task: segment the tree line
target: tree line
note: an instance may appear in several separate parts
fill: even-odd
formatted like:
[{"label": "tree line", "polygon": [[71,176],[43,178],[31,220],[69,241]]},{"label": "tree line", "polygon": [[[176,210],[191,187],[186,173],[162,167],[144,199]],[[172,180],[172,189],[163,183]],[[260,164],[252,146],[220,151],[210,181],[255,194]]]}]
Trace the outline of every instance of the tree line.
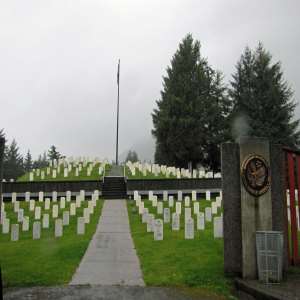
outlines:
[{"label": "tree line", "polygon": [[255,50],[246,47],[235,67],[235,71],[228,86],[225,86],[222,73],[212,68],[207,59],[202,56],[200,50],[200,42],[188,34],[180,43],[178,48],[166,70],[166,74],[163,78],[163,86],[160,99],[156,101],[157,105],[152,114],[153,128],[152,133],[156,141],[155,159],[156,163],[187,167],[191,162],[194,168],[199,165],[214,171],[220,171],[220,146],[222,142],[235,141],[243,135],[261,137],[265,137],[275,143],[279,143],[294,148],[299,147],[299,120],[294,118],[294,110],[296,106],[292,90],[284,79],[280,62],[273,63],[271,54],[260,43]]},{"label": "tree line", "polygon": [[[10,144],[5,144],[4,154],[3,161],[3,178],[7,180],[13,179],[15,180],[24,174],[31,171],[32,169],[43,168],[48,167],[48,160],[58,159],[63,156],[59,153],[53,144],[48,151],[40,154],[36,160],[33,159],[30,150],[28,150],[25,156],[21,155],[19,148],[14,138]],[[5,137],[4,131],[0,129],[0,137]]]}]

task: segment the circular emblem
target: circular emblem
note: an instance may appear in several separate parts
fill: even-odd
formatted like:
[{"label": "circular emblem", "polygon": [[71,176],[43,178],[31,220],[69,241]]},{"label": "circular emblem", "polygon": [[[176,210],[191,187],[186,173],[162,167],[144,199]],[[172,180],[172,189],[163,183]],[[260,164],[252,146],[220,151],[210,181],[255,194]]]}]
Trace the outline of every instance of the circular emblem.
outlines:
[{"label": "circular emblem", "polygon": [[266,160],[261,156],[252,154],[247,157],[243,162],[241,169],[241,174],[243,183],[247,191],[252,195],[257,197],[262,195],[268,191],[270,184],[270,171]]}]

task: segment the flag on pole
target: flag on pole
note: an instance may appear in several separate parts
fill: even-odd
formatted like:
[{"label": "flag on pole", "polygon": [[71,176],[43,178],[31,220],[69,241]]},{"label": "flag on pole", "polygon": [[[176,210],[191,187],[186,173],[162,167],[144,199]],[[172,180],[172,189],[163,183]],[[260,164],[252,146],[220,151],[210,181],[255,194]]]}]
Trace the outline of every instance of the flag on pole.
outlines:
[{"label": "flag on pole", "polygon": [[117,83],[119,86],[119,82],[120,70],[120,58],[118,62],[118,66],[117,79]]}]

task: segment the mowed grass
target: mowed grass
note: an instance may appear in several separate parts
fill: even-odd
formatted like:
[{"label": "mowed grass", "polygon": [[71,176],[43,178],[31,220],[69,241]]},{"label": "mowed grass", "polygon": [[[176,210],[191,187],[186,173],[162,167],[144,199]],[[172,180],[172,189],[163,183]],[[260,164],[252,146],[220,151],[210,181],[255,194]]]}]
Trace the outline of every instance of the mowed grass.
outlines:
[{"label": "mowed grass", "polygon": [[[50,175],[46,175],[46,168],[39,169],[45,172],[45,178],[42,180],[40,176],[34,176],[34,181],[72,181],[93,180],[98,180],[102,179],[103,175],[99,175],[99,169],[100,163],[97,163],[93,169],[91,173],[91,176],[87,176],[87,167],[82,167],[82,169],[79,173],[79,176],[75,176],[75,168],[73,167],[71,172],[69,172],[68,176],[64,178],[64,169],[61,165],[60,167],[60,171],[59,175],[57,172],[57,176],[56,178],[52,178],[52,172],[53,168],[50,168]],[[29,173],[27,173],[17,179],[18,182],[25,182],[29,181]],[[105,168],[105,175],[107,175],[111,169],[111,165],[106,163]]]},{"label": "mowed grass", "polygon": [[126,166],[125,173],[128,179],[174,179],[177,177],[175,176],[170,174],[168,178],[167,176],[160,172],[156,177],[154,173],[149,173],[147,170],[147,175],[145,176],[144,177],[143,172],[139,171],[136,167],[135,171],[135,175],[132,175],[132,174],[128,166]]},{"label": "mowed grass", "polygon": [[[174,286],[183,288],[192,287],[203,295],[203,291],[207,291],[214,294],[229,297],[232,284],[230,280],[224,277],[223,266],[223,239],[214,239],[213,234],[213,226],[212,222],[206,222],[206,229],[202,231],[195,230],[195,240],[184,240],[184,200],[182,203],[182,211],[180,223],[181,231],[171,231],[171,224],[164,224],[164,237],[163,241],[154,241],[153,233],[147,233],[146,228],[146,224],[142,224],[141,218],[136,211],[134,200],[128,203],[128,208],[131,230],[135,245],[140,261],[145,283],[152,286]],[[146,200],[144,206],[149,208],[149,213],[154,213],[156,217],[163,219],[163,215],[158,216],[156,213],[156,208],[153,208],[150,201]],[[205,206],[210,206],[210,202],[204,200],[200,202],[200,211],[204,212]],[[164,207],[168,207],[168,202],[164,202]],[[196,229],[196,217],[194,217],[195,227]],[[175,212],[175,205],[171,212]],[[218,212],[220,215],[220,208]],[[193,205],[191,200],[191,206]]]},{"label": "mowed grass", "polygon": [[[55,238],[54,233],[55,220],[51,218],[52,208],[48,211],[42,210],[42,213],[50,213],[50,229],[42,229],[40,240],[32,240],[32,236],[33,212],[28,212],[28,203],[22,202],[20,208],[26,207],[25,215],[30,217],[30,231],[26,232],[22,232],[22,226],[20,225],[20,232],[19,241],[13,242],[10,241],[10,234],[2,234],[2,227],[0,233],[0,264],[1,264],[4,286],[8,287],[13,286],[42,286],[68,284],[77,268],[95,231],[104,201],[100,200],[94,210],[94,214],[91,216],[90,223],[85,225],[85,235],[77,235],[77,217],[83,216],[83,207],[87,207],[87,200],[82,203],[81,208],[77,208],[76,216],[70,216],[70,224],[63,227],[63,237]],[[11,219],[11,224],[17,223],[17,216],[13,211],[11,203],[6,203],[7,217]],[[63,210],[69,210],[69,203],[66,201],[66,209],[59,209],[59,218],[62,218]],[[41,203],[36,202],[36,205],[41,206]]]}]

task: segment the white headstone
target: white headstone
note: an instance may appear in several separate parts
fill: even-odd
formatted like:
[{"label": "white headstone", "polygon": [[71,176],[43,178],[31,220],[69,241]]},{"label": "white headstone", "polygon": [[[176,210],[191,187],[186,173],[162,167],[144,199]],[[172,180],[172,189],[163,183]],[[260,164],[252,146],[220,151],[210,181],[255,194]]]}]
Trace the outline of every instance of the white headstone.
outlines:
[{"label": "white headstone", "polygon": [[57,177],[57,173],[56,169],[53,169],[52,172],[52,178],[56,178]]},{"label": "white headstone", "polygon": [[45,198],[44,207],[45,210],[49,210],[50,208],[50,198]]},{"label": "white headstone", "polygon": [[63,234],[63,226],[62,219],[56,219],[55,222],[55,237],[61,237]]},{"label": "white headstone", "polygon": [[71,216],[75,216],[76,214],[76,204],[75,203],[71,203],[70,206],[70,214]]},{"label": "white headstone", "polygon": [[17,200],[17,193],[15,192],[13,192],[11,196],[12,198],[12,203],[15,203]]},{"label": "white headstone", "polygon": [[185,207],[189,207],[190,205],[190,200],[189,196],[185,196],[184,200],[185,202]]},{"label": "white headstone", "polygon": [[205,218],[204,213],[201,212],[197,214],[197,230],[204,230],[205,228]]},{"label": "white headstone", "polygon": [[206,207],[205,210],[205,217],[206,221],[211,222],[212,220],[212,214],[211,207]]},{"label": "white headstone", "polygon": [[63,209],[65,208],[65,197],[61,197],[60,200],[60,208]]},{"label": "white headstone", "polygon": [[157,197],[156,195],[152,197],[152,205],[153,207],[157,207],[157,202],[158,204]]},{"label": "white headstone", "polygon": [[148,197],[151,202],[153,198],[153,191],[149,191],[148,193]]},{"label": "white headstone", "polygon": [[182,191],[178,191],[177,195],[177,199],[178,201],[182,201]]},{"label": "white headstone", "polygon": [[155,241],[162,240],[163,240],[163,221],[160,219],[156,219],[154,223],[154,239]]},{"label": "white headstone", "polygon": [[158,202],[157,205],[157,214],[162,214],[163,212],[163,202]]},{"label": "white headstone", "polygon": [[169,207],[173,207],[174,205],[174,197],[173,196],[169,196]]},{"label": "white headstone", "polygon": [[78,235],[82,235],[85,234],[85,221],[84,217],[78,217],[77,220],[77,233]]},{"label": "white headstone", "polygon": [[172,229],[173,231],[177,231],[180,230],[180,214],[174,213],[172,215]]},{"label": "white headstone", "polygon": [[49,214],[43,214],[42,227],[45,228],[49,228]]},{"label": "white headstone", "polygon": [[194,220],[191,218],[190,218],[185,221],[185,239],[194,239]]},{"label": "white headstone", "polygon": [[163,201],[167,201],[168,199],[168,191],[163,191]]},{"label": "white headstone", "polygon": [[41,207],[35,207],[35,219],[38,220],[41,218]]},{"label": "white headstone", "polygon": [[170,208],[164,208],[163,211],[164,223],[170,223]]},{"label": "white headstone", "polygon": [[52,218],[57,218],[58,216],[58,205],[56,204],[52,206]]},{"label": "white headstone", "polygon": [[34,241],[36,239],[40,239],[41,235],[41,223],[38,221],[37,221],[33,223],[33,237]]},{"label": "white headstone", "polygon": [[85,218],[85,222],[87,225],[90,221],[90,212],[88,208],[84,208],[83,212],[84,220]]},{"label": "white headstone", "polygon": [[14,212],[17,213],[19,211],[20,207],[20,202],[18,201],[13,202],[14,204]]},{"label": "white headstone", "polygon": [[216,202],[212,202],[211,205],[212,210],[212,214],[217,214],[217,203]]},{"label": "white headstone", "polygon": [[191,218],[191,208],[189,207],[187,207],[183,210],[185,210],[185,223],[186,221],[187,220]]},{"label": "white headstone", "polygon": [[28,216],[24,216],[22,224],[22,231],[28,231],[29,229],[29,218]]},{"label": "white headstone", "polygon": [[223,218],[221,217],[214,217],[214,238],[223,238]]},{"label": "white headstone", "polygon": [[81,207],[81,199],[80,195],[76,195],[76,207],[79,208]]},{"label": "white headstone", "polygon": [[211,195],[210,191],[206,191],[206,200],[210,201],[211,199]]},{"label": "white headstone", "polygon": [[53,191],[52,194],[52,200],[53,202],[57,202],[57,194],[58,196],[57,191]]},{"label": "white headstone", "polygon": [[69,225],[69,211],[64,211],[63,214],[63,224],[64,226]]},{"label": "white headstone", "polygon": [[193,206],[194,206],[194,214],[198,214],[200,210],[199,203],[200,202],[195,202]]},{"label": "white headstone", "polygon": [[176,213],[180,215],[181,213],[181,202],[176,202]]},{"label": "white headstone", "polygon": [[153,214],[148,214],[147,223],[147,232],[153,232],[154,230],[154,221],[155,219]]},{"label": "white headstone", "polygon": [[66,194],[66,201],[69,202],[71,201],[71,191],[67,191]]},{"label": "white headstone", "polygon": [[34,180],[34,176],[33,172],[30,172],[29,175],[29,181],[33,181]]},{"label": "white headstone", "polygon": [[26,192],[25,195],[25,200],[27,203],[30,199],[30,192]]},{"label": "white headstone", "polygon": [[148,212],[149,214],[148,208],[144,208],[142,215],[142,223],[147,223],[148,217]]},{"label": "white headstone", "polygon": [[80,194],[81,200],[84,200],[85,198],[85,190],[80,190]]},{"label": "white headstone", "polygon": [[18,217],[17,215],[18,222],[23,222],[24,214],[24,209],[19,209],[18,212]]},{"label": "white headstone", "polygon": [[192,201],[196,201],[197,199],[197,195],[196,191],[192,191]]},{"label": "white headstone", "polygon": [[19,224],[12,224],[11,227],[11,241],[18,241],[19,239]]},{"label": "white headstone", "polygon": [[2,222],[2,233],[5,234],[9,233],[10,227],[10,219],[6,218],[4,218]]},{"label": "white headstone", "polygon": [[35,205],[35,200],[30,200],[29,203],[29,209],[30,211],[34,211]]},{"label": "white headstone", "polygon": [[42,202],[44,199],[44,192],[40,191],[38,195],[39,201],[40,202]]}]

